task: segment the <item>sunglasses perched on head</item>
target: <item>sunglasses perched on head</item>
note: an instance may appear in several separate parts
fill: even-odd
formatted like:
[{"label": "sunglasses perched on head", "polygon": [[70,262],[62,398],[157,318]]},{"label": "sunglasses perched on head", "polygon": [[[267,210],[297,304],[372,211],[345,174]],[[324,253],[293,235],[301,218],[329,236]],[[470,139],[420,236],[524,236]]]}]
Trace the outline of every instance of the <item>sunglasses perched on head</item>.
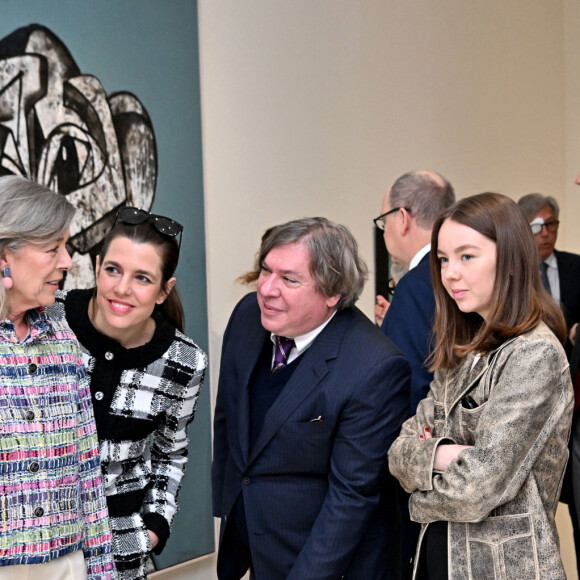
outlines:
[{"label": "sunglasses perched on head", "polygon": [[[134,207],[124,206],[117,213],[113,225],[113,229],[117,221],[129,225],[139,225],[151,219],[153,225],[158,232],[166,236],[173,238],[182,233],[184,227],[174,220],[168,217],[150,213],[145,210]],[[178,241],[179,249],[181,244],[181,234]]]}]

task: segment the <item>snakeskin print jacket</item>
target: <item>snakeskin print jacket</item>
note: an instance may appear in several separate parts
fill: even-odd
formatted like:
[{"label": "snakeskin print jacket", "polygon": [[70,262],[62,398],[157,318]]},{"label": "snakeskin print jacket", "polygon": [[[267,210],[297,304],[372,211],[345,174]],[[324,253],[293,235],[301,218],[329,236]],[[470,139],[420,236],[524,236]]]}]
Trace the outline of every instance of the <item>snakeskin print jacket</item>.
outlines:
[{"label": "snakeskin print jacket", "polygon": [[[471,353],[454,371],[436,371],[428,396],[419,405],[416,415],[405,422],[400,435],[389,451],[389,468],[407,492],[411,493],[409,504],[411,519],[423,524],[416,554],[421,550],[421,541],[429,522],[448,521],[448,559],[449,579],[457,580],[489,578],[500,579],[566,579],[560,556],[555,514],[568,453],[567,449],[573,406],[573,392],[565,353],[557,339],[545,324],[541,324],[530,332],[508,341],[495,351],[478,359]],[[434,472],[434,457],[437,445],[455,443],[474,447],[462,451],[445,472]],[[432,439],[419,439],[425,426],[431,429]]]}]

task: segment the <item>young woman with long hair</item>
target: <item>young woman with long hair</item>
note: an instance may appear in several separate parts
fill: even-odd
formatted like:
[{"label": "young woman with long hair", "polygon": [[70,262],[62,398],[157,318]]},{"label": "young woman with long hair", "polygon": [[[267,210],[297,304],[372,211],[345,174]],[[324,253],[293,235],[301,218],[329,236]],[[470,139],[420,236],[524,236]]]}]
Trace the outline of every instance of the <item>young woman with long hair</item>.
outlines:
[{"label": "young woman with long hair", "polygon": [[419,405],[416,415],[408,420],[389,452],[389,468],[410,495],[410,518],[423,524],[414,569],[414,579],[476,579],[489,578],[566,579],[559,553],[559,541],[554,518],[568,453],[567,447],[573,404],[573,391],[563,346],[567,334],[561,311],[541,285],[537,252],[528,222],[514,201],[500,194],[484,193],[460,200],[438,218],[432,234],[431,265],[436,304],[435,343],[430,367],[436,372],[428,395]]}]

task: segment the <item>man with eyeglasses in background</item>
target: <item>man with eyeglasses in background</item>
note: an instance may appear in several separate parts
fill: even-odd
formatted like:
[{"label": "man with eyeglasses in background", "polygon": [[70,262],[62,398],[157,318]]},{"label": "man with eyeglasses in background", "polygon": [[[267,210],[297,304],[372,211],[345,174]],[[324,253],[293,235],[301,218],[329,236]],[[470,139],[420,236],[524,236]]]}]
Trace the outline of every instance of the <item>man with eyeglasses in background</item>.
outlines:
[{"label": "man with eyeglasses in background", "polygon": [[438,216],[455,201],[454,190],[450,183],[439,174],[429,171],[414,171],[402,175],[385,194],[380,215],[374,219],[375,225],[382,230],[385,244],[394,265],[405,268],[408,272],[398,281],[395,294],[390,305],[382,296],[378,296],[375,318],[382,330],[406,355],[412,366],[410,413],[414,415],[417,404],[427,393],[433,375],[427,371],[425,361],[430,352],[431,328],[433,321],[435,306],[431,282],[429,258],[432,226]]},{"label": "man with eyeglasses in background", "polygon": [[[571,338],[575,336],[576,325],[580,319],[580,255],[568,252],[559,251],[555,249],[558,234],[559,220],[559,207],[557,201],[552,197],[537,193],[531,193],[519,198],[518,204],[528,219],[538,250],[540,261],[540,272],[544,286],[555,300],[559,303],[563,311]],[[564,347],[569,358],[571,353],[572,344],[569,339]]]},{"label": "man with eyeglasses in background", "polygon": [[[518,204],[528,219],[538,250],[540,261],[540,271],[544,287],[560,305],[565,316],[569,337],[564,347],[571,364],[570,369],[575,391],[575,411],[580,401],[580,381],[576,378],[578,366],[574,361],[578,359],[578,345],[574,345],[580,314],[580,255],[556,250],[555,245],[557,240],[559,223],[559,205],[553,197],[537,193],[531,193],[519,198]],[[580,447],[576,433],[580,426],[575,413],[570,444],[570,459],[565,473],[560,500],[568,505],[573,528],[576,553],[580,555],[580,529],[576,506],[580,489],[580,484],[576,481],[579,477],[574,473],[580,470],[580,461],[575,458],[575,449]],[[577,557],[577,567],[580,562]]]},{"label": "man with eyeglasses in background", "polygon": [[[400,176],[384,196],[381,213],[374,221],[375,225],[383,231],[383,237],[393,264],[409,271],[398,281],[390,306],[384,297],[378,296],[375,311],[375,318],[382,331],[403,351],[411,365],[411,389],[408,412],[413,415],[420,400],[426,396],[433,376],[425,362],[431,351],[431,331],[434,319],[435,303],[431,280],[429,259],[432,227],[438,216],[455,201],[454,190],[450,183],[440,175],[431,171],[413,171]],[[401,535],[404,577],[410,571],[420,528],[419,524],[410,521],[408,509],[408,495],[400,488]]]}]

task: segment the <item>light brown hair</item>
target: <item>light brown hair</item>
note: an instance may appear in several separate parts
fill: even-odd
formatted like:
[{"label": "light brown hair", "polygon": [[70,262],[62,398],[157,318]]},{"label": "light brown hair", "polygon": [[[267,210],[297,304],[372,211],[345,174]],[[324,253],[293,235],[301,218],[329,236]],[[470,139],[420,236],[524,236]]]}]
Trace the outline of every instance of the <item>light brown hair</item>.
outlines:
[{"label": "light brown hair", "polygon": [[[429,360],[431,370],[456,368],[462,357],[473,351],[484,353],[493,351],[508,339],[526,333],[543,321],[548,325],[562,343],[566,341],[566,328],[563,315],[559,307],[542,286],[538,265],[539,259],[535,242],[527,220],[522,211],[514,201],[504,195],[486,192],[459,200],[438,218],[433,226],[431,254],[431,272],[436,304],[436,314],[434,328],[434,350]],[[496,243],[496,272],[488,316],[483,320],[477,313],[462,313],[442,284],[440,260],[437,255],[439,230],[447,219],[473,229]]]}]

